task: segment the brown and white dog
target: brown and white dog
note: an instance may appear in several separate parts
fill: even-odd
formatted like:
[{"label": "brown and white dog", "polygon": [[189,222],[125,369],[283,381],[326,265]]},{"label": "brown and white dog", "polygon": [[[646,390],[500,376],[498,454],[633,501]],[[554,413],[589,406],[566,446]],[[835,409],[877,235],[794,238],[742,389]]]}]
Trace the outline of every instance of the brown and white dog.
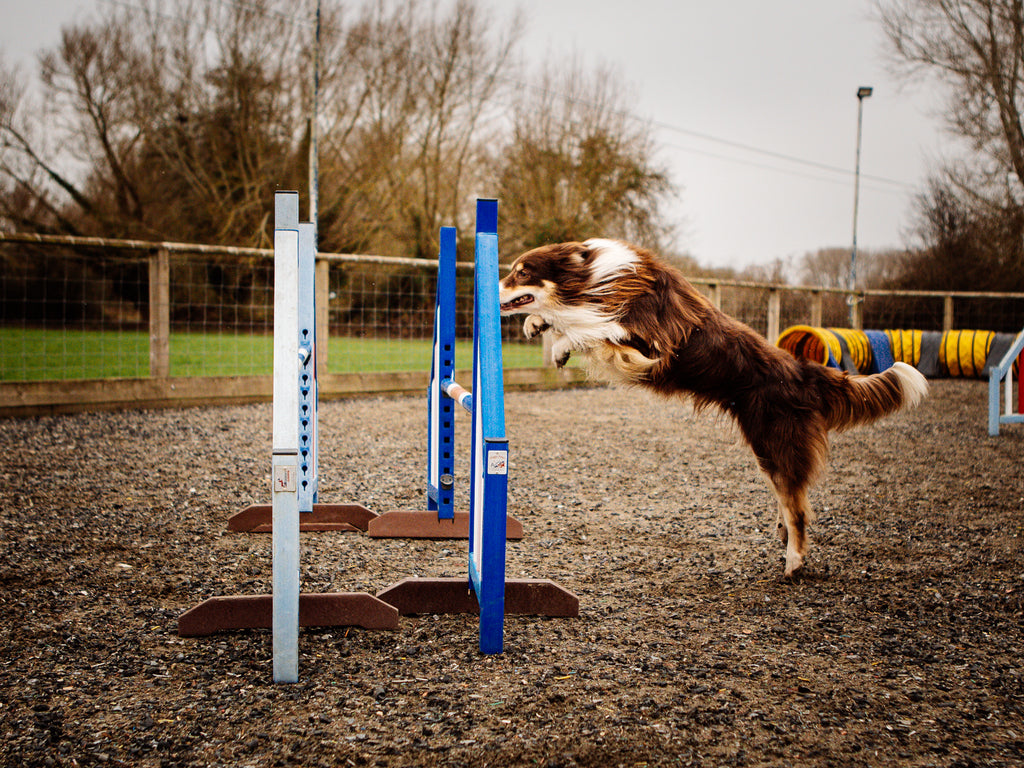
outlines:
[{"label": "brown and white dog", "polygon": [[927,391],[927,379],[914,368],[901,362],[880,374],[857,376],[797,358],[771,344],[747,326],[719,311],[673,268],[657,260],[649,251],[615,240],[593,239],[539,247],[516,258],[509,274],[500,281],[501,312],[505,315],[525,313],[524,334],[530,339],[545,331],[552,335],[555,362],[562,367],[573,353],[581,353],[594,376],[646,388],[665,395],[687,394],[698,408],[716,405],[734,417],[779,500],[779,536],[787,547],[785,574],[791,576],[801,569],[807,550],[806,525],[814,518],[806,493],[827,462],[828,431],[866,423],[920,401]]}]

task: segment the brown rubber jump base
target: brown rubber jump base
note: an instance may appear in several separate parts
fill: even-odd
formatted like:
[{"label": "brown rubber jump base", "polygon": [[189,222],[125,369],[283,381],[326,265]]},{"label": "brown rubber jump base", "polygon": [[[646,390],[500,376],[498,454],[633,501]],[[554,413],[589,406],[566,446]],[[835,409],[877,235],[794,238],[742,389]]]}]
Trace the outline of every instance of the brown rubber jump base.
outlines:
[{"label": "brown rubber jump base", "polygon": [[[312,511],[300,513],[300,532],[324,531],[366,531],[369,523],[378,516],[362,505],[356,504],[314,504]],[[228,518],[228,530],[238,532],[267,533],[272,532],[272,504],[258,504],[249,506]]]},{"label": "brown rubber jump base", "polygon": [[[377,594],[377,598],[395,607],[401,615],[479,613],[479,607],[465,577],[446,578],[406,578]],[[550,579],[512,579],[505,582],[505,600],[504,611],[506,615],[527,615],[566,618],[579,617],[579,598]]]},{"label": "brown rubber jump base", "polygon": [[[439,520],[436,511],[420,510],[397,510],[387,512],[375,517],[368,522],[367,532],[370,537],[383,538],[469,539],[469,512],[456,512],[453,520]],[[506,540],[518,540],[523,538],[523,525],[511,516],[506,516]]]},{"label": "brown rubber jump base", "polygon": [[[323,593],[319,594],[301,594],[299,598],[299,622],[301,627],[355,626],[367,629],[398,629],[399,613],[395,607],[367,593]],[[224,631],[244,629],[272,629],[272,595],[241,595],[237,596],[221,596],[210,598],[181,615],[178,624],[178,634],[182,637],[204,636]]]}]

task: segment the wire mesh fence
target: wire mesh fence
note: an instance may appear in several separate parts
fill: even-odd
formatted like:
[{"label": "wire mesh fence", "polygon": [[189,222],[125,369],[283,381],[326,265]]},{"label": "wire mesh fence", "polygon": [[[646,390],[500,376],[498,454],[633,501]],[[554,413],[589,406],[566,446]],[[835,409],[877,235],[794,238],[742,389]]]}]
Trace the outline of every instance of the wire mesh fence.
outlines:
[{"label": "wire mesh fence", "polygon": [[0,251],[0,380],[27,380],[149,376],[148,341],[145,295],[148,283],[145,263],[134,254],[102,249],[55,249],[47,246],[4,245]]},{"label": "wire mesh fence", "polygon": [[[273,349],[273,259],[268,250],[56,238],[28,241],[0,233],[0,382],[157,377],[255,376],[271,374]],[[327,348],[321,354],[323,373],[358,373],[429,370],[436,266],[427,261],[321,254],[326,294]],[[967,328],[1016,333],[1024,326],[1024,294],[950,294],[868,291],[856,295],[854,322],[865,328],[932,330]],[[851,326],[850,294],[846,292],[694,278],[695,283],[719,308],[772,339],[792,325]],[[542,346],[522,339],[520,317],[503,320],[503,351],[505,368],[528,368],[544,366]],[[469,367],[472,326],[472,270],[463,264],[457,275],[457,365]],[[160,306],[158,286],[165,281],[166,308]]]},{"label": "wire mesh fence", "polygon": [[[182,245],[167,256],[166,330],[159,330],[152,294],[154,281],[160,280],[154,249],[108,243],[102,247],[55,243],[0,242],[0,381],[144,377],[159,375],[182,377],[270,375],[273,362],[273,252],[250,250],[240,254],[221,253],[211,247],[191,253]],[[347,373],[426,370],[430,366],[436,264],[375,258],[366,262],[357,256],[334,256],[327,260],[327,349],[322,354],[322,372]],[[472,267],[466,263],[458,269],[457,363],[469,367],[472,330]],[[503,321],[505,367],[539,367],[543,363],[540,345],[524,343],[517,320]],[[154,372],[153,345],[165,333],[166,369]]]}]

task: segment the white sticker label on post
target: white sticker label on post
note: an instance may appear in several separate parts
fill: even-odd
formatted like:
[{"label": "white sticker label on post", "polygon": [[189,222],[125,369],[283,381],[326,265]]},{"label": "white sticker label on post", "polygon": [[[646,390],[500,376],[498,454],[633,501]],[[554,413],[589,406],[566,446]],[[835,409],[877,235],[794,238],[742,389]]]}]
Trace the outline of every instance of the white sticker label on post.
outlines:
[{"label": "white sticker label on post", "polygon": [[487,474],[496,475],[508,475],[508,451],[488,451]]},{"label": "white sticker label on post", "polygon": [[273,491],[278,492],[295,492],[297,487],[296,482],[297,471],[295,466],[287,465],[279,465],[274,467]]}]

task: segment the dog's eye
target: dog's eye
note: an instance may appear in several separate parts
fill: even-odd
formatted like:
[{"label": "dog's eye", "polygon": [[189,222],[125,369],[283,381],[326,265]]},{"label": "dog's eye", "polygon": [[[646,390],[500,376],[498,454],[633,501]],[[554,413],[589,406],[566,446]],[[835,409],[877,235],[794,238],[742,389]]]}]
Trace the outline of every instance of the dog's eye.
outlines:
[{"label": "dog's eye", "polygon": [[532,277],[532,273],[528,268],[524,267],[520,267],[518,271],[518,275],[519,279],[524,281],[528,280]]}]

